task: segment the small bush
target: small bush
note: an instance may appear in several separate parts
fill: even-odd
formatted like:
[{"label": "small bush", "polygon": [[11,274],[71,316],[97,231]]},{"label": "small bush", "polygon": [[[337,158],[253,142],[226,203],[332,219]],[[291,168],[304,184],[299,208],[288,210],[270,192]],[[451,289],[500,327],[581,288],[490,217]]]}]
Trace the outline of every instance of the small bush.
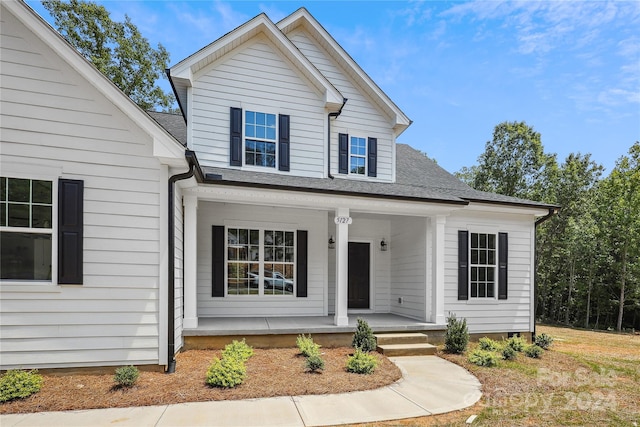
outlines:
[{"label": "small bush", "polygon": [[253,348],[246,344],[244,339],[240,341],[235,340],[231,343],[225,346],[224,350],[222,352],[222,358],[234,358],[239,361],[246,362],[254,353]]},{"label": "small bush", "polygon": [[136,382],[139,376],[139,370],[134,366],[125,366],[116,369],[114,377],[114,380],[117,385],[121,387],[129,387],[133,386]]},{"label": "small bush", "polygon": [[20,398],[25,398],[40,391],[43,383],[43,379],[42,376],[38,374],[36,370],[29,371],[15,370],[10,370],[0,377],[0,402],[4,402]]},{"label": "small bush", "polygon": [[314,342],[310,334],[307,338],[303,333],[296,338],[296,344],[302,355],[306,357],[309,357],[320,354],[320,345]]},{"label": "small bush", "polygon": [[325,363],[321,356],[318,354],[314,354],[306,358],[306,367],[309,371],[314,372],[324,369],[325,365]]},{"label": "small bush", "polygon": [[371,329],[366,321],[361,318],[357,318],[357,327],[354,335],[352,341],[352,347],[361,349],[364,353],[365,352],[375,351],[377,346],[377,342],[375,337]]},{"label": "small bush", "polygon": [[501,354],[503,359],[506,360],[515,360],[517,356],[517,352],[510,346],[507,345],[502,348]]},{"label": "small bush", "polygon": [[378,363],[377,358],[373,355],[363,351],[359,348],[356,348],[355,353],[351,356],[349,358],[347,362],[346,368],[348,372],[360,374],[369,374],[373,373]]},{"label": "small bush", "polygon": [[544,350],[540,347],[536,345],[532,344],[533,345],[529,345],[524,348],[524,353],[527,357],[534,358],[540,358]]},{"label": "small bush", "polygon": [[499,343],[489,338],[485,337],[479,339],[479,346],[481,350],[490,351],[497,351],[500,347]]},{"label": "small bush", "polygon": [[246,368],[244,362],[233,357],[223,357],[222,359],[214,358],[207,372],[206,385],[223,388],[232,388],[242,383],[246,377]]},{"label": "small bush", "polygon": [[490,367],[495,367],[498,363],[498,359],[497,355],[489,351],[478,349],[474,349],[468,357],[469,362],[479,366]]},{"label": "small bush", "polygon": [[536,335],[535,341],[535,345],[536,345],[544,349],[544,350],[548,350],[552,345],[554,340],[551,336],[545,333],[541,333],[543,334]]},{"label": "small bush", "polygon": [[526,340],[522,337],[518,336],[513,336],[506,341],[507,345],[517,352],[522,352],[526,346],[527,344]]},{"label": "small bush", "polygon": [[447,319],[447,328],[445,334],[445,345],[444,347],[445,351],[449,353],[460,354],[466,351],[469,339],[469,335],[466,322],[466,319],[457,320],[455,314],[451,314]]}]

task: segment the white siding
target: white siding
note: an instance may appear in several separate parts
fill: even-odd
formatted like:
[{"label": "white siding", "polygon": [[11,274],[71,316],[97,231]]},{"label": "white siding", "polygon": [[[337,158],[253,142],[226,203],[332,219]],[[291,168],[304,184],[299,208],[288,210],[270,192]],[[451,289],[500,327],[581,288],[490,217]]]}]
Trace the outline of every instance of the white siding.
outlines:
[{"label": "white siding", "polygon": [[[193,148],[197,153],[200,164],[204,166],[229,167],[230,107],[235,107],[269,113],[290,115],[290,155],[291,171],[287,174],[316,177],[323,177],[326,146],[325,123],[326,117],[322,97],[311,88],[308,83],[295,72],[294,68],[264,36],[258,36],[213,64],[196,77],[192,92],[193,100],[190,118],[193,130]],[[254,167],[252,169],[267,172],[278,172],[272,168]]]},{"label": "white siding", "polygon": [[[485,214],[475,212],[471,218],[468,212],[460,212],[447,218],[445,237],[446,242],[445,259],[445,315],[452,311],[459,318],[466,318],[471,333],[493,332],[521,332],[530,330],[531,302],[530,288],[532,284],[533,266],[531,265],[532,251],[531,240],[534,236],[533,219],[529,216]],[[458,301],[457,296],[457,238],[458,230],[469,230],[469,232],[508,232],[508,300],[477,301]]]},{"label": "white siding", "polygon": [[[389,303],[390,281],[390,265],[391,255],[389,251],[384,252],[380,251],[380,242],[383,237],[388,241],[390,224],[389,219],[381,219],[359,218],[357,214],[352,214],[353,222],[349,227],[349,241],[370,243],[372,251],[370,260],[373,273],[370,278],[373,305],[370,308],[373,313],[388,313],[390,309]],[[336,249],[329,251],[328,296],[329,313],[335,313],[335,281],[336,277],[335,266]],[[329,235],[336,236],[335,229],[334,216],[332,212],[328,218]]]},{"label": "white siding", "polygon": [[339,66],[317,42],[300,28],[287,35],[298,48],[312,63],[334,86],[348,101],[339,117],[331,122],[331,157],[332,173],[338,176],[338,133],[346,133],[352,136],[377,138],[378,149],[377,170],[377,180],[388,181],[393,180],[393,155],[395,139],[390,123],[391,119],[382,114],[380,109],[367,97],[363,93],[362,89],[356,86],[345,71]]},{"label": "white siding", "polygon": [[[327,243],[326,213],[321,211],[304,210],[215,203],[200,201],[198,208],[198,291],[198,317],[286,316],[319,316],[326,315],[325,295],[327,271]],[[211,278],[212,268],[212,225],[259,227],[280,227],[284,230],[308,230],[308,298],[297,298],[293,296],[230,296],[222,298],[213,298]]]},{"label": "white siding", "polygon": [[152,141],[136,125],[36,37],[25,29],[6,9],[2,8],[0,69],[1,73],[1,151],[2,174],[10,175],[18,168],[22,174],[58,171],[52,178],[84,179],[84,281],[82,286],[30,285],[0,285],[0,344],[2,369],[14,367],[54,367],[158,363],[159,235],[159,162],[152,157]]},{"label": "white siding", "polygon": [[174,263],[175,284],[174,326],[174,334],[175,352],[179,351],[183,344],[183,338],[182,333],[183,329],[184,305],[184,244],[183,240],[184,220],[184,210],[182,198],[182,189],[176,184],[174,196],[174,213],[175,237],[174,241],[175,247],[175,259]]},{"label": "white siding", "polygon": [[[392,280],[390,298],[391,312],[397,314],[425,321],[425,313],[427,278],[427,248],[426,244],[427,226],[427,220],[423,218],[406,217],[393,221],[391,225],[391,274]],[[398,302],[402,297],[402,303]]]}]

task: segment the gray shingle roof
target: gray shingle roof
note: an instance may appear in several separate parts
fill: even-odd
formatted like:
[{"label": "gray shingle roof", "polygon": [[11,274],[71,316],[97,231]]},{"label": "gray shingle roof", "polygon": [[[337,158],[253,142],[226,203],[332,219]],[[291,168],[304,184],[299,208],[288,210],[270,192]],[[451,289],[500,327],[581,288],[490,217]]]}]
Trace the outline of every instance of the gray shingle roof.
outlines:
[{"label": "gray shingle roof", "polygon": [[[220,185],[230,185],[267,188],[311,192],[385,198],[419,200],[442,203],[465,204],[471,201],[497,204],[549,208],[554,206],[543,203],[475,190],[442,168],[432,160],[406,144],[396,144],[397,171],[395,183],[372,182],[367,180],[351,179],[310,178],[283,174],[267,173],[216,167],[202,167],[202,172],[205,177],[205,183],[214,183]],[[150,112],[151,116],[179,141],[186,145],[186,126],[181,115],[164,113]]]}]

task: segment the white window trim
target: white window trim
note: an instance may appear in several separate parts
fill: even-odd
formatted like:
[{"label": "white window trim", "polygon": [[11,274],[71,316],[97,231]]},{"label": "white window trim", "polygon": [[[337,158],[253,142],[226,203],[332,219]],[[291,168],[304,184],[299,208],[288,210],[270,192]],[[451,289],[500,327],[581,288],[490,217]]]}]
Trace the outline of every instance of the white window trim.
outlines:
[{"label": "white window trim", "polygon": [[[363,178],[368,177],[368,137],[364,137],[356,135],[349,135],[348,146],[348,175],[352,177],[361,177]],[[363,139],[364,141],[365,155],[356,155],[351,153],[352,142],[352,138]],[[364,158],[364,174],[354,173],[351,170],[351,157]]]},{"label": "white window trim", "polygon": [[[297,282],[297,231],[288,227],[283,227],[279,225],[270,226],[265,223],[258,223],[261,225],[249,225],[241,221],[242,226],[235,223],[225,224],[225,242],[224,281],[224,297],[232,300],[236,299],[244,301],[271,299],[277,299],[279,300],[296,298]],[[240,295],[228,293],[228,266],[229,262],[228,255],[228,228],[247,229],[251,229],[258,230],[260,234],[259,253],[259,268],[258,287],[259,293],[256,295]],[[294,286],[292,295],[269,295],[264,293],[264,230],[271,229],[276,231],[293,232],[294,244],[293,278]]]},{"label": "white window trim", "polygon": [[[1,176],[9,178],[27,179],[34,180],[44,180],[52,182],[52,227],[49,229],[43,229],[24,227],[12,227],[6,226],[0,227],[0,232],[19,232],[35,234],[52,234],[51,242],[52,246],[51,251],[51,281],[35,280],[22,280],[0,279],[0,283],[3,292],[57,292],[61,290],[57,287],[58,267],[58,182],[61,169],[55,168],[42,167],[38,165],[24,164],[18,164],[8,165],[3,163]],[[24,170],[33,170],[38,171],[33,173],[24,172]],[[20,170],[16,170],[16,168],[27,168]]]},{"label": "white window trim", "polygon": [[[468,227],[468,267],[468,296],[467,305],[495,305],[499,304],[498,294],[499,284],[499,267],[498,263],[499,245],[499,236],[500,230],[493,228],[487,228],[486,226]],[[495,270],[494,297],[471,297],[471,270],[472,266],[471,259],[471,239],[472,234],[494,234],[496,239]],[[485,266],[480,264],[473,264],[473,266]]]},{"label": "white window trim", "polygon": [[[247,170],[256,171],[263,171],[275,172],[279,171],[279,113],[272,110],[266,110],[261,107],[255,107],[247,106],[249,107],[242,106],[242,168]],[[261,113],[275,115],[275,163],[273,168],[265,166],[255,165],[250,165],[246,163],[246,141],[248,137],[246,135],[246,113],[248,112]],[[269,140],[252,137],[248,138],[259,141],[270,142]]]}]

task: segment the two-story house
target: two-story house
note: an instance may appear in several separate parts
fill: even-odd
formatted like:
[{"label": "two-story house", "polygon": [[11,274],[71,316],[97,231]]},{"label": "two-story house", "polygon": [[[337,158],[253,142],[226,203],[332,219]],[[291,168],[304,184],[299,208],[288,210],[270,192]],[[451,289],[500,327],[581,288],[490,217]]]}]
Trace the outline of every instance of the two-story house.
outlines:
[{"label": "two-story house", "polygon": [[[536,222],[554,213],[554,206],[473,190],[413,148],[395,141],[412,122],[303,7],[276,24],[263,13],[170,68],[167,72],[183,115],[144,113],[88,64],[26,5],[3,3],[2,134],[3,235],[1,361],[3,366],[86,366],[130,363],[171,365],[174,353],[185,345],[201,346],[243,336],[262,346],[275,336],[291,337],[298,333],[345,335],[353,331],[355,316],[367,317],[374,329],[443,331],[449,312],[467,319],[472,334],[534,332],[534,247]],[[83,183],[71,212],[85,221],[75,227],[76,252],[69,256],[62,198],[68,180]],[[28,242],[22,277],[6,273],[5,250],[18,259],[21,239]],[[16,222],[17,204],[30,211],[34,222],[45,211],[53,213],[28,225]],[[18,201],[12,189],[28,184],[32,194],[30,201]],[[37,267],[42,235],[50,269]],[[75,266],[71,285],[60,278],[68,263]],[[109,340],[89,337],[92,333],[108,335]],[[87,335],[74,334],[74,324]],[[33,84],[39,77],[50,84]]]}]

